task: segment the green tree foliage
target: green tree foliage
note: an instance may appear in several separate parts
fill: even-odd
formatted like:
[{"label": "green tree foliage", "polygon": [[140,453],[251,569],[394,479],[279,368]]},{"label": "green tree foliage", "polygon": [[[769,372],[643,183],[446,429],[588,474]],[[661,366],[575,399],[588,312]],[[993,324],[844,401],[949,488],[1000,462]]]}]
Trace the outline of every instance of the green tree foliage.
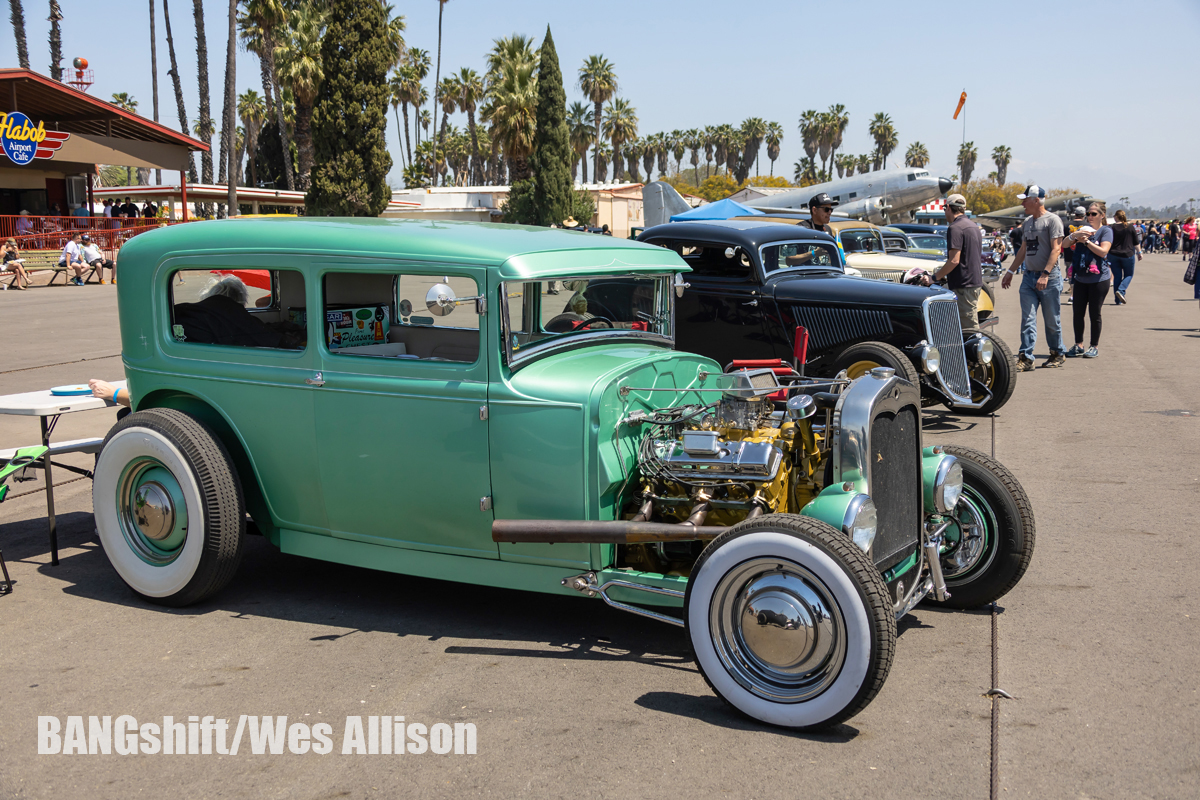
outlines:
[{"label": "green tree foliage", "polygon": [[[519,182],[512,188],[506,220],[545,226],[560,223],[572,214],[574,204],[570,168],[575,155],[570,142],[570,134],[566,122],[566,98],[560,66],[549,26],[539,53],[536,118],[533,151],[529,162],[533,173],[532,179]],[[529,200],[521,196],[531,192]]]},{"label": "green tree foliage", "polygon": [[389,43],[384,6],[377,0],[333,0],[321,49],[324,78],[314,104],[313,123],[314,162],[311,185],[306,196],[306,212],[316,215],[377,216],[385,209],[391,196],[386,177],[393,163],[385,142],[386,114],[391,93],[386,77],[397,56]]}]

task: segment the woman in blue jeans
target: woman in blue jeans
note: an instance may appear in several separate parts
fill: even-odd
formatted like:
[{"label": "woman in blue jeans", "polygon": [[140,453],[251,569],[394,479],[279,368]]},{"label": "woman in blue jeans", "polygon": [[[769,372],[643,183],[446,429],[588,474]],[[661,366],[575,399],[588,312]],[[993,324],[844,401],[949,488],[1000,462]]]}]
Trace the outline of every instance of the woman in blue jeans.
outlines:
[{"label": "woman in blue jeans", "polygon": [[1123,210],[1119,210],[1114,215],[1115,223],[1111,226],[1113,241],[1108,260],[1112,275],[1112,285],[1116,305],[1126,304],[1126,292],[1133,278],[1135,263],[1142,258],[1138,245],[1138,237],[1136,227],[1127,223],[1126,215]]}]

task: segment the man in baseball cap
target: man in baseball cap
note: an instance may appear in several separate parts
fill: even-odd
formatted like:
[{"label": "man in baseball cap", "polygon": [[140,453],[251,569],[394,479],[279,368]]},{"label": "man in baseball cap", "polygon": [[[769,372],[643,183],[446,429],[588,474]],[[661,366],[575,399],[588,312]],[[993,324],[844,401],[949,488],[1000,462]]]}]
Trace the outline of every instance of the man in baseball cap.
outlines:
[{"label": "man in baseball cap", "polygon": [[1063,283],[1059,263],[1064,235],[1062,220],[1056,215],[1047,212],[1044,205],[1045,190],[1035,184],[1027,187],[1024,193],[1018,195],[1027,214],[1021,226],[1022,242],[1011,267],[1000,280],[1002,288],[1008,290],[1018,269],[1023,267],[1024,274],[1020,290],[1022,318],[1018,366],[1022,371],[1031,371],[1034,367],[1033,353],[1037,338],[1037,316],[1040,309],[1045,325],[1045,335],[1051,356],[1042,364],[1047,368],[1061,367],[1065,362],[1065,349],[1062,342],[1060,298]]},{"label": "man in baseball cap", "polygon": [[833,210],[837,204],[825,191],[811,197],[808,203],[810,219],[801,221],[799,225],[823,232],[830,233],[827,227]]},{"label": "man in baseball cap", "polygon": [[946,279],[948,288],[957,296],[962,331],[969,331],[977,328],[979,295],[982,287],[982,231],[966,214],[966,198],[960,194],[950,194],[945,201],[944,214],[948,224],[947,235],[947,261],[934,276],[935,280]]}]

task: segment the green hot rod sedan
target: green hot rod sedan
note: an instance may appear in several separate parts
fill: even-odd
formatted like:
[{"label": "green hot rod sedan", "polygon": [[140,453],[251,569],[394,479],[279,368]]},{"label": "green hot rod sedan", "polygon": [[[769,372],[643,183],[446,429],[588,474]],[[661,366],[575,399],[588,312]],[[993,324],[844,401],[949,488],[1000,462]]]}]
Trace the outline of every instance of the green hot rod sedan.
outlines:
[{"label": "green hot rod sedan", "polygon": [[1011,590],[1031,562],[1035,533],[1030,501],[1016,479],[994,459],[968,448],[923,446],[920,390],[884,367],[854,379],[805,379],[782,362],[724,373],[713,360],[673,350],[674,306],[689,267],[671,250],[608,237],[516,226],[386,220],[311,219],[206,222],[139,235],[123,248],[119,298],[123,361],[134,409],[108,433],[95,474],[93,506],[104,553],[125,583],[149,601],[177,607],[208,598],[234,578],[248,533],[260,534],[285,553],[409,575],[602,599],[615,607],[685,627],[700,671],[718,696],[759,721],[796,728],[828,727],[863,709],[882,687],[893,659],[898,620],[924,599],[955,607],[984,605]]}]

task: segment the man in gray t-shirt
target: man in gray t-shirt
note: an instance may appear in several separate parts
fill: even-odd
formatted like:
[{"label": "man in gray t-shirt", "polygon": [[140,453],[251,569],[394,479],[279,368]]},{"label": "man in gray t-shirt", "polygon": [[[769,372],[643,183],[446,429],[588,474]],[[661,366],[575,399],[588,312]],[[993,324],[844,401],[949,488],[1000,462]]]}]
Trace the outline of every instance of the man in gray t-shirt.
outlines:
[{"label": "man in gray t-shirt", "polygon": [[1042,367],[1061,367],[1066,362],[1061,331],[1060,295],[1062,288],[1062,277],[1058,265],[1064,232],[1060,218],[1047,212],[1044,204],[1045,190],[1036,185],[1029,185],[1023,193],[1018,195],[1028,216],[1022,224],[1022,243],[1014,258],[1013,265],[1005,274],[1001,282],[1002,289],[1008,289],[1018,268],[1024,265],[1024,276],[1020,289],[1022,320],[1018,366],[1023,372],[1034,369],[1033,351],[1037,338],[1037,313],[1040,306],[1045,326],[1050,355]]}]

